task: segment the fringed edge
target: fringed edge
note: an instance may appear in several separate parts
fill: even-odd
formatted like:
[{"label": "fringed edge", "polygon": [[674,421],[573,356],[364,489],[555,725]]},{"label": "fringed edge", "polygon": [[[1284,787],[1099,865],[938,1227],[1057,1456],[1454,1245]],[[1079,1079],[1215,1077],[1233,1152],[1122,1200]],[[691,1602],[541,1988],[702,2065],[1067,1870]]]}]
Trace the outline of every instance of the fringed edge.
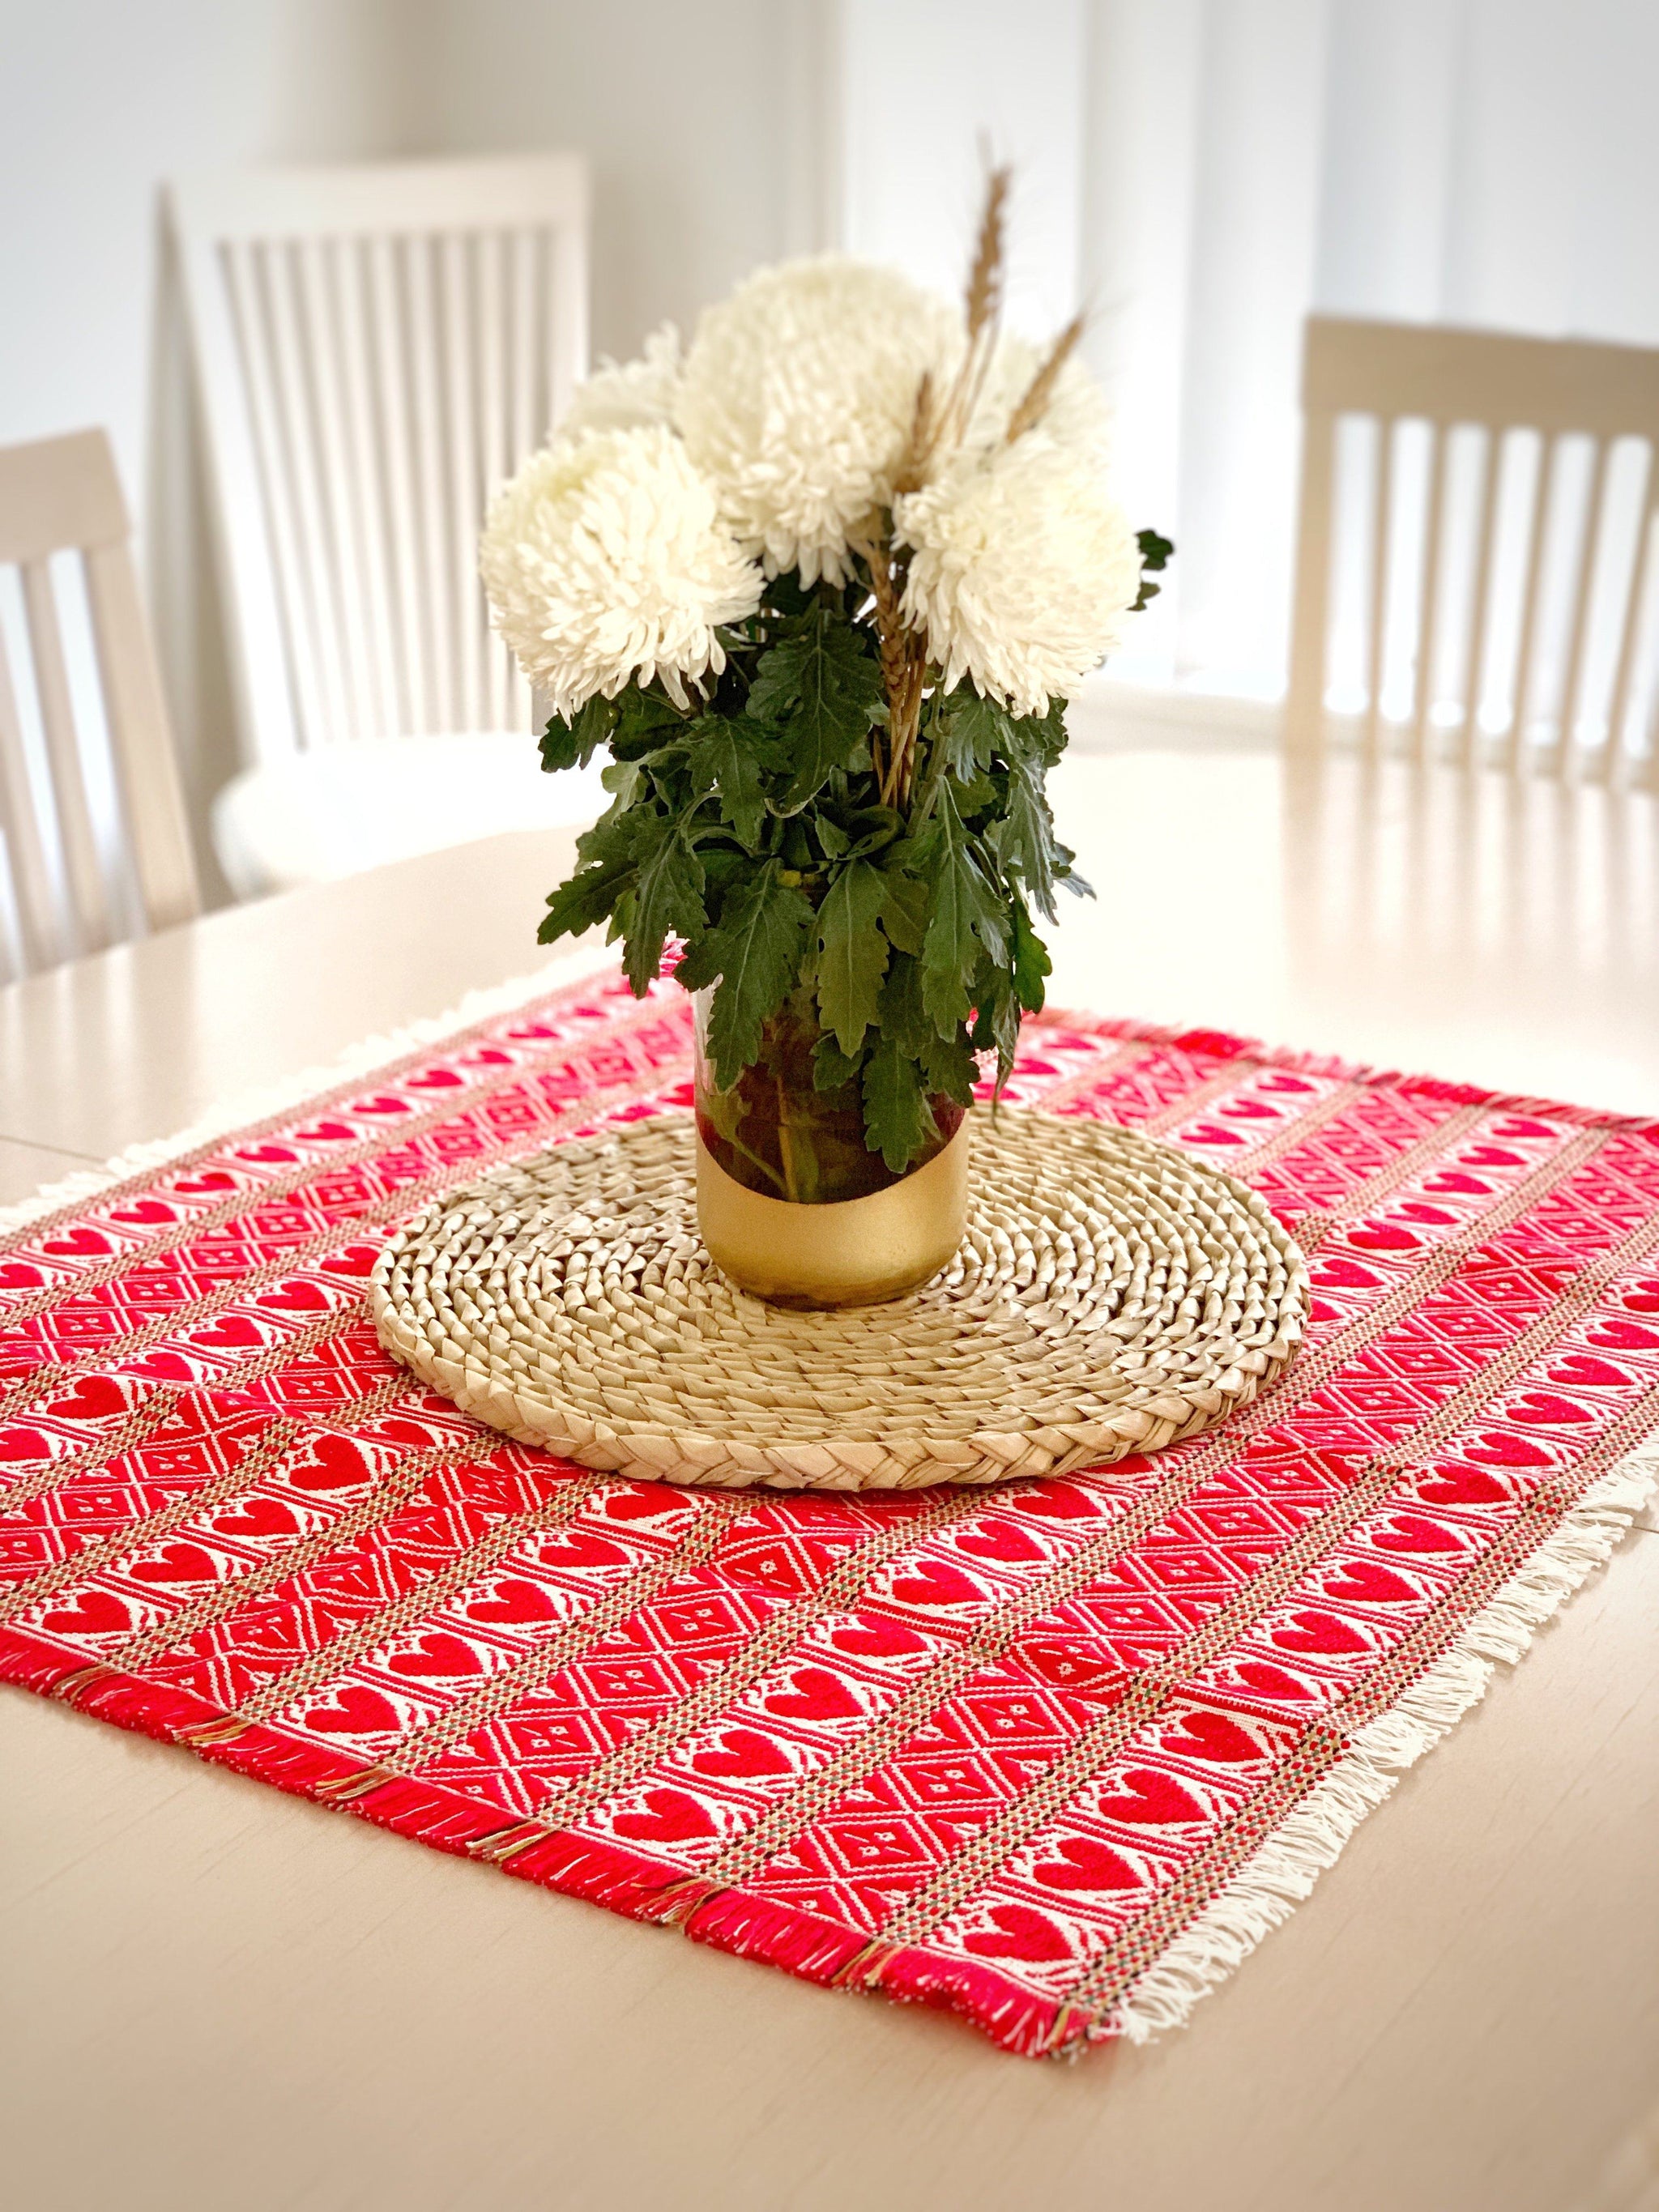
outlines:
[{"label": "fringed edge", "polygon": [[1232,1974],[1245,1958],[1310,1894],[1319,1875],[1334,1864],[1364,1819],[1393,1791],[1402,1774],[1453,1730],[1486,1696],[1499,1664],[1511,1668],[1524,1656],[1538,1632],[1612,1553],[1659,1486],[1659,1446],[1629,1457],[1588,1491],[1522,1567],[1471,1620],[1455,1644],[1402,1693],[1388,1712],[1355,1735],[1349,1750],[1216,1898],[1103,2018],[1073,2025],[1061,2016],[1062,2049],[1120,2036],[1141,2044],[1185,2024],[1197,2002]]},{"label": "fringed edge", "polygon": [[498,1866],[502,1871],[836,1990],[867,1991],[959,2014],[1008,2051],[1028,2057],[1077,2055],[1088,2044],[1121,2036],[1139,2044],[1184,2024],[1197,2002],[1230,1976],[1269,1931],[1288,1917],[1403,1771],[1449,1733],[1487,1692],[1498,1663],[1514,1666],[1541,1626],[1608,1557],[1659,1484],[1659,1444],[1626,1459],[1587,1493],[1468,1626],[1457,1643],[1369,1728],[1198,1918],[1103,2016],[1024,1989],[994,1968],[914,1947],[873,1953],[864,1936],[785,1904],[720,1887],[618,1844],[566,1831],[548,1831],[429,1781],[398,1777],[258,1723],[240,1722],[192,1692],[67,1659],[61,1650],[27,1631],[0,1628],[0,1677],[123,1728],[186,1747],[203,1759],[440,1849]]},{"label": "fringed edge", "polygon": [[217,1103],[192,1124],[166,1137],[132,1145],[100,1166],[87,1168],[43,1187],[30,1197],[0,1208],[0,1237],[14,1233],[40,1218],[94,1200],[106,1191],[254,1125],[301,1107],[309,1101],[404,1057],[566,987],[576,988],[616,967],[617,955],[608,945],[580,950],[501,984],[473,990],[444,1012],[359,1040],[332,1058],[280,1081]]}]

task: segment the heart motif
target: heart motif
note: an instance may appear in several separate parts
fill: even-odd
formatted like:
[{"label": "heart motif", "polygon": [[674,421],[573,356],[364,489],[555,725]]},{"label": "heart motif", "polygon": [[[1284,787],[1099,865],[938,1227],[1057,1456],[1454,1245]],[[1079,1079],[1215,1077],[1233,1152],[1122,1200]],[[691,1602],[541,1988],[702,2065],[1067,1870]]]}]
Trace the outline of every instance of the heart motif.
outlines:
[{"label": "heart motif", "polygon": [[336,1692],[331,1703],[313,1708],[307,1714],[306,1725],[316,1732],[368,1735],[398,1733],[402,1726],[400,1716],[390,1701],[375,1691],[362,1685],[349,1685]]},{"label": "heart motif", "polygon": [[1207,1711],[1195,1711],[1184,1716],[1176,1729],[1161,1737],[1163,1749],[1173,1754],[1211,1763],[1234,1765],[1261,1761],[1264,1754],[1260,1746],[1241,1726],[1224,1714]]},{"label": "heart motif", "polygon": [[1485,1469],[1463,1465],[1437,1470],[1416,1486],[1417,1495],[1425,1504],[1478,1505],[1504,1502],[1510,1494],[1507,1487]]},{"label": "heart motif", "polygon": [[49,1401],[42,1410],[52,1418],[60,1419],[93,1421],[121,1416],[128,1410],[131,1401],[128,1392],[115,1377],[90,1374],[79,1379],[71,1389],[60,1397]]},{"label": "heart motif", "polygon": [[1323,1585],[1326,1595],[1340,1602],[1387,1605],[1411,1602],[1419,1595],[1401,1575],[1370,1559],[1344,1562],[1334,1575],[1327,1577]]},{"label": "heart motif", "polygon": [[1458,1552],[1466,1548],[1459,1537],[1441,1524],[1407,1512],[1391,1515],[1386,1526],[1377,1531],[1374,1540],[1377,1547],[1409,1551],[1415,1553]]},{"label": "heart motif", "polygon": [[629,1554],[621,1547],[594,1529],[571,1528],[543,1538],[536,1547],[538,1561],[551,1569],[576,1570],[626,1563]]},{"label": "heart motif", "polygon": [[217,1579],[218,1565],[207,1553],[188,1543],[170,1544],[155,1558],[134,1563],[130,1571],[134,1580],[169,1585]]},{"label": "heart motif", "polygon": [[174,1193],[185,1195],[201,1195],[222,1194],[235,1188],[234,1179],[228,1172],[216,1170],[198,1177],[180,1179],[173,1183],[171,1187]]},{"label": "heart motif", "polygon": [[200,1350],[242,1350],[263,1346],[266,1340],[255,1322],[246,1316],[229,1315],[191,1333],[190,1342]]},{"label": "heart motif", "polygon": [[608,1493],[600,1502],[600,1510],[611,1520],[625,1522],[653,1518],[666,1513],[685,1510],[685,1500],[665,1486],[653,1483],[630,1483],[626,1488]]},{"label": "heart motif", "polygon": [[46,1462],[51,1456],[50,1443],[43,1434],[34,1430],[15,1426],[0,1432],[0,1462]]},{"label": "heart motif", "polygon": [[1200,1124],[1194,1128],[1182,1133],[1182,1140],[1187,1143],[1238,1146],[1247,1141],[1239,1133],[1218,1127],[1213,1122]]},{"label": "heart motif", "polygon": [[945,1563],[927,1560],[895,1581],[891,1592],[893,1602],[918,1609],[931,1610],[981,1604],[985,1595],[975,1583]]},{"label": "heart motif", "polygon": [[316,1285],[303,1281],[297,1281],[263,1293],[258,1302],[262,1308],[285,1312],[318,1313],[328,1310],[330,1302],[325,1291]]},{"label": "heart motif", "polygon": [[296,1138],[301,1142],[342,1143],[353,1141],[358,1133],[351,1127],[338,1121],[325,1121],[295,1132]]},{"label": "heart motif", "polygon": [[1237,1665],[1232,1674],[1241,1688],[1268,1702],[1287,1702],[1303,1705],[1316,1698],[1321,1694],[1316,1687],[1269,1662],[1252,1659]]},{"label": "heart motif", "polygon": [[808,1721],[836,1720],[854,1717],[862,1709],[848,1687],[836,1676],[821,1668],[807,1668],[793,1674],[789,1688],[771,1692],[763,1701],[767,1710],[779,1718]]},{"label": "heart motif", "polygon": [[791,1762],[784,1753],[767,1738],[750,1729],[731,1729],[723,1731],[717,1744],[698,1751],[689,1762],[696,1771],[714,1778],[747,1778],[789,1772]]},{"label": "heart motif", "polygon": [[387,1662],[393,1672],[411,1677],[454,1679],[483,1672],[483,1662],[477,1652],[456,1635],[438,1632],[423,1634],[413,1650],[392,1656]]},{"label": "heart motif", "polygon": [[442,1089],[462,1087],[463,1079],[453,1071],[439,1066],[408,1079],[410,1087],[427,1089]]},{"label": "heart motif", "polygon": [[840,1625],[832,1631],[830,1639],[837,1650],[849,1656],[885,1658],[914,1652],[924,1647],[921,1634],[904,1624],[873,1614],[854,1622]]},{"label": "heart motif", "polygon": [[296,1164],[299,1156],[286,1147],[270,1144],[263,1144],[258,1146],[238,1148],[236,1158],[258,1164],[289,1165]]},{"label": "heart motif", "polygon": [[38,1267],[19,1261],[9,1261],[0,1265],[0,1291],[18,1291],[40,1287],[44,1279]]},{"label": "heart motif", "polygon": [[1052,1962],[1072,1957],[1072,1948],[1063,1934],[1046,1917],[1020,1903],[997,1904],[991,1911],[992,1929],[970,1932],[965,1938],[965,1948],[983,1958],[1016,1958],[1031,1963]]},{"label": "heart motif", "polygon": [[1157,1769],[1136,1768],[1124,1775],[1117,1793],[1099,1802],[1097,1809],[1100,1818],[1129,1825],[1164,1826],[1189,1824],[1203,1818],[1201,1807],[1175,1778]]},{"label": "heart motif", "polygon": [[1366,1640],[1354,1627],[1333,1615],[1310,1609],[1297,1612],[1291,1622],[1273,1630],[1272,1639],[1276,1645],[1289,1651],[1337,1656],[1362,1652],[1369,1649]]},{"label": "heart motif", "polygon": [[705,1808],[693,1797],[672,1790],[659,1789],[648,1792],[644,1806],[618,1814],[612,1823],[617,1834],[640,1843],[665,1846],[714,1834],[714,1823]]},{"label": "heart motif", "polygon": [[297,1533],[298,1524],[289,1510],[277,1500],[254,1496],[248,1498],[237,1510],[215,1516],[210,1524],[215,1533],[228,1537],[287,1537]]},{"label": "heart motif", "polygon": [[1575,1352],[1548,1370],[1550,1380],[1565,1388],[1616,1388],[1628,1385],[1632,1379],[1626,1372],[1605,1361],[1594,1358],[1582,1352]]},{"label": "heart motif", "polygon": [[311,1463],[294,1469],[287,1478],[292,1487],[308,1492],[325,1492],[362,1486],[370,1480],[370,1468],[364,1455],[345,1437],[324,1435],[311,1440]]},{"label": "heart motif", "polygon": [[1463,1171],[1441,1170],[1425,1180],[1424,1189],[1437,1194],[1477,1195],[1491,1195],[1491,1185]]},{"label": "heart motif", "polygon": [[514,1626],[535,1622],[551,1617],[557,1609],[547,1593],[537,1584],[516,1577],[496,1583],[489,1597],[472,1601],[465,1608],[469,1619],[485,1626]]},{"label": "heart motif", "polygon": [[957,1540],[959,1549],[977,1557],[1018,1565],[1040,1563],[1045,1556],[1041,1547],[1011,1519],[998,1517],[963,1532]]},{"label": "heart motif", "polygon": [[[1019,1488],[1010,1501],[1020,1510],[1047,1518],[1060,1520],[1097,1519],[1101,1511],[1088,1494],[1070,1486],[1040,1479]],[[1112,1473],[1120,1479],[1146,1471],[1146,1462],[1143,1455],[1129,1455],[1116,1462]]]},{"label": "heart motif", "polygon": [[1563,1426],[1589,1424],[1595,1418],[1589,1412],[1556,1395],[1537,1390],[1524,1393],[1504,1408],[1508,1417],[1533,1425],[1549,1426]]},{"label": "heart motif", "polygon": [[325,1263],[329,1273],[356,1278],[365,1278],[371,1273],[378,1257],[378,1248],[364,1244],[351,1244],[330,1257]]},{"label": "heart motif", "polygon": [[112,1218],[139,1225],[158,1225],[175,1222],[179,1218],[174,1209],[155,1199],[146,1199],[131,1206],[112,1210]]},{"label": "heart motif", "polygon": [[41,1249],[54,1256],[77,1257],[107,1256],[113,1249],[106,1237],[88,1227],[79,1226],[63,1236],[46,1242]]},{"label": "heart motif", "polygon": [[106,1635],[131,1630],[133,1618],[128,1607],[112,1595],[95,1588],[87,1591],[70,1607],[46,1614],[42,1625],[46,1632],[67,1636]]},{"label": "heart motif", "polygon": [[1322,1289],[1336,1290],[1367,1290],[1378,1288],[1378,1280],[1375,1274],[1346,1260],[1336,1259],[1321,1267],[1314,1277],[1315,1283]]},{"label": "heart motif", "polygon": [[1350,1242],[1364,1250],[1385,1252],[1415,1250],[1420,1249],[1421,1240],[1400,1224],[1392,1223],[1364,1224],[1350,1232]]},{"label": "heart motif", "polygon": [[1536,1470],[1547,1469],[1552,1463],[1547,1453],[1536,1444],[1519,1436],[1502,1431],[1484,1431],[1477,1444],[1467,1448],[1470,1457],[1499,1466]]},{"label": "heart motif", "polygon": [[1659,1339],[1653,1333],[1626,1322],[1605,1320],[1597,1323],[1590,1336],[1590,1341],[1599,1349],[1623,1352],[1659,1350]]},{"label": "heart motif", "polygon": [[1133,1869],[1111,1848],[1091,1838],[1073,1837],[1064,1839],[1059,1846],[1059,1857],[1042,1862],[1033,1869],[1033,1879],[1045,1887],[1067,1890],[1107,1893],[1139,1887],[1139,1880]]},{"label": "heart motif", "polygon": [[1487,1145],[1477,1145],[1470,1147],[1459,1156],[1462,1164],[1476,1167],[1503,1167],[1517,1168],[1525,1164],[1521,1158],[1511,1152]]}]

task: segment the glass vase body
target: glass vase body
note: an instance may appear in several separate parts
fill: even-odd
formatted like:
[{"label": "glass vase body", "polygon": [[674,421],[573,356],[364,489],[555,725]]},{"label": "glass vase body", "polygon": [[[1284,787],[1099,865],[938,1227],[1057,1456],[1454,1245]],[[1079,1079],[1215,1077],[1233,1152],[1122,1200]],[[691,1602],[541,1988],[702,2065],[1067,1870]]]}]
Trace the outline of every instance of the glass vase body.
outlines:
[{"label": "glass vase body", "polygon": [[743,1290],[781,1305],[823,1308],[878,1302],[915,1288],[947,1264],[961,1241],[966,1220],[969,1130],[963,1108],[945,1097],[932,1100],[934,1132],[915,1161],[896,1174],[866,1143],[863,1109],[856,1081],[826,1093],[815,1085],[813,1056],[821,1032],[811,993],[798,989],[764,1025],[757,1058],[728,1089],[719,1086],[706,1042],[712,989],[695,994],[697,1200],[700,1231],[716,1265]]}]

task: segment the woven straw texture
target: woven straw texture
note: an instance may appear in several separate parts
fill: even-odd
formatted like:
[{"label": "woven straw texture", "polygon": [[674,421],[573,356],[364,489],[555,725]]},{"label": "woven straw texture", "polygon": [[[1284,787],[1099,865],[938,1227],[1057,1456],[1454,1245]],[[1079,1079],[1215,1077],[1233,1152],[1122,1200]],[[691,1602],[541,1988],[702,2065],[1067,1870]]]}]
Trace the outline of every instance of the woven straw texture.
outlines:
[{"label": "woven straw texture", "polygon": [[1007,1109],[976,1116],[974,1198],[966,1237],[951,1263],[921,1291],[881,1305],[806,1314],[772,1307],[734,1288],[709,1259],[696,1230],[691,1117],[673,1114],[556,1147],[437,1201],[391,1242],[375,1267],[369,1298],[382,1344],[424,1380],[505,1433],[606,1473],[720,1487],[907,1488],[1060,1474],[1191,1437],[1245,1401],[1295,1353],[1305,1320],[1309,1285],[1303,1255],[1258,1196],[1215,1168],[1135,1133],[1095,1121]]}]

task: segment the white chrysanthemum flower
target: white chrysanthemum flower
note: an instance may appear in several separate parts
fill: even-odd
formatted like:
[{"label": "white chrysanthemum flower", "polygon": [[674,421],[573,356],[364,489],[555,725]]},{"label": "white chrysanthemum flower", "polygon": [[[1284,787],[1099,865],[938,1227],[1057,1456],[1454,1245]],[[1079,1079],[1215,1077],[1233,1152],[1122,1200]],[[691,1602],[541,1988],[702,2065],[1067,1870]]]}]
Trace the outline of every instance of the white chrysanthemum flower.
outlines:
[{"label": "white chrysanthemum flower", "polygon": [[1043,713],[1054,696],[1064,696],[1120,641],[1125,615],[1138,594],[1141,562],[1137,540],[1097,462],[1036,429],[988,453],[965,453],[924,489],[900,499],[895,508],[895,534],[913,550],[903,601],[903,613],[925,635],[930,657],[942,666],[947,687],[968,675],[981,693],[1001,700],[1018,714]]},{"label": "white chrysanthemum flower", "polygon": [[723,514],[743,543],[774,573],[798,566],[804,581],[847,580],[847,533],[872,509],[890,500],[892,475],[909,436],[921,374],[948,356],[954,316],[950,307],[896,272],[828,254],[763,270],[702,317],[685,363],[674,418],[693,458],[714,484]]},{"label": "white chrysanthemum flower", "polygon": [[712,492],[672,432],[660,426],[604,431],[556,441],[531,458],[491,504],[481,543],[480,567],[496,628],[529,678],[567,718],[596,694],[611,697],[630,681],[660,679],[677,703],[687,704],[684,682],[724,668],[716,625],[747,617],[759,603],[762,575],[718,518]]},{"label": "white chrysanthemum flower", "polygon": [[570,437],[591,431],[671,424],[681,372],[679,333],[673,324],[665,322],[647,337],[641,357],[619,364],[607,359],[577,389],[556,428],[559,437]]},{"label": "white chrysanthemum flower", "polygon": [[[1095,466],[1104,470],[1111,459],[1112,410],[1097,380],[1074,353],[1062,365],[1037,426],[1060,447],[1089,457]],[[983,448],[1002,441],[1013,412],[1043,364],[1044,353],[1012,333],[1000,335],[964,442]]]}]

